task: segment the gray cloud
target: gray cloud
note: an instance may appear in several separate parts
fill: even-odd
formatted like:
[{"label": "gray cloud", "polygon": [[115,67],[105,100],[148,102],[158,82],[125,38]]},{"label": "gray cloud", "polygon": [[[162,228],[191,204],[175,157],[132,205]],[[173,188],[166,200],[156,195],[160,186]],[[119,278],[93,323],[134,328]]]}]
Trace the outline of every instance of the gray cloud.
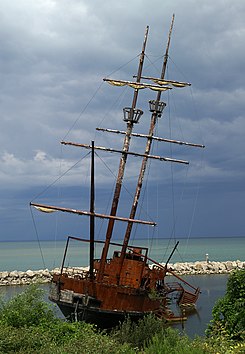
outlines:
[{"label": "gray cloud", "polygon": [[[0,73],[1,77],[0,100],[0,183],[3,196],[8,190],[13,200],[18,199],[19,205],[23,205],[17,191],[29,190],[47,185],[57,178],[60,168],[65,171],[80,158],[81,151],[65,151],[68,155],[66,161],[58,143],[74,124],[66,139],[87,143],[96,136],[98,145],[109,145],[109,135],[94,133],[95,126],[102,126],[123,129],[119,107],[131,104],[131,92],[101,84],[102,78],[117,70],[112,76],[128,79],[136,72],[138,55],[140,51],[146,25],[151,25],[145,65],[145,72],[158,76],[161,69],[161,58],[167,39],[168,30],[173,11],[176,17],[170,52],[168,75],[170,79],[192,81],[192,88],[163,95],[173,116],[172,131],[168,123],[168,107],[163,119],[159,124],[159,135],[206,144],[202,169],[199,161],[203,152],[173,148],[174,157],[189,159],[189,154],[192,162],[188,172],[191,184],[199,180],[214,194],[200,197],[205,207],[213,197],[215,206],[219,206],[213,186],[224,184],[223,199],[228,200],[227,193],[236,189],[235,197],[239,196],[239,209],[226,210],[237,214],[234,228],[240,236],[242,228],[240,208],[244,199],[244,134],[245,130],[244,115],[244,44],[245,27],[244,22],[245,4],[242,0],[231,3],[223,0],[198,2],[193,0],[181,1],[144,0],[117,2],[111,0],[101,1],[56,0],[16,1],[7,2],[0,0]],[[101,165],[98,169],[98,183],[109,185],[113,177],[107,177]],[[77,169],[66,178],[65,185],[77,185],[80,179]],[[164,143],[159,149],[162,154],[168,156],[170,149]],[[176,169],[176,180],[180,182],[186,171]],[[147,109],[139,99],[145,112],[145,117],[138,129],[147,124]],[[135,174],[135,160],[129,166],[129,177]],[[115,172],[117,166],[116,157],[108,156]],[[121,140],[117,144],[116,137],[112,136],[114,146],[120,148]],[[141,143],[137,141],[134,148],[140,148]],[[91,104],[84,109],[93,96]],[[213,231],[206,227],[208,233]],[[166,183],[159,178],[160,183]]]}]

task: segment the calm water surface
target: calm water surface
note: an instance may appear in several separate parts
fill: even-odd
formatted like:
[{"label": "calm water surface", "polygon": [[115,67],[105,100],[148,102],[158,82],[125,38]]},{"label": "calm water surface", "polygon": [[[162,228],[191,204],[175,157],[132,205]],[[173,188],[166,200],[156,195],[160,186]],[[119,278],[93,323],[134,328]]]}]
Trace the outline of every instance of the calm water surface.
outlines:
[{"label": "calm water surface", "polygon": [[[60,266],[64,251],[65,241],[47,241],[37,242],[33,241],[31,242],[0,242],[0,271],[9,270],[21,270],[25,271],[28,269],[36,270],[46,268],[51,269]],[[245,238],[237,238],[218,238],[180,239],[180,243],[177,250],[172,257],[171,262],[189,262],[205,260],[205,255],[208,253],[210,261],[245,260]],[[138,240],[134,242],[135,245],[149,247],[149,256],[159,262],[166,261],[174,245],[174,241],[165,239],[154,239],[152,240]],[[72,241],[69,248],[67,256],[67,264],[79,266],[87,266],[89,263],[89,244],[82,242]],[[101,253],[101,244],[97,244],[95,248],[95,256],[99,258]],[[115,251],[115,247],[111,247],[111,252]]]},{"label": "calm water surface", "polygon": [[212,309],[216,301],[225,294],[228,277],[228,275],[203,275],[199,276],[184,276],[182,277],[192,284],[200,287],[201,293],[199,299],[197,303],[197,312],[188,318],[188,319],[185,323],[175,326],[184,331],[190,336],[193,337],[196,335],[203,336],[208,324],[212,318]]}]

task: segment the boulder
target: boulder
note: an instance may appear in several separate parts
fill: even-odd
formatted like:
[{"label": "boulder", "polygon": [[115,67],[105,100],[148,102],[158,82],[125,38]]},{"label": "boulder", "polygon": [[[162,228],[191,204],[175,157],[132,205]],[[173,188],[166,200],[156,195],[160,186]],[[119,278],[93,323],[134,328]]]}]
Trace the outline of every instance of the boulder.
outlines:
[{"label": "boulder", "polygon": [[9,274],[9,272],[5,271],[1,272],[0,275],[1,279],[4,279],[8,278]]},{"label": "boulder", "polygon": [[34,277],[35,273],[33,272],[34,271],[28,270],[25,272],[27,277],[32,278]]},{"label": "boulder", "polygon": [[19,276],[19,274],[17,270],[13,270],[15,271],[11,271],[9,274],[9,277],[14,278],[18,278]]}]

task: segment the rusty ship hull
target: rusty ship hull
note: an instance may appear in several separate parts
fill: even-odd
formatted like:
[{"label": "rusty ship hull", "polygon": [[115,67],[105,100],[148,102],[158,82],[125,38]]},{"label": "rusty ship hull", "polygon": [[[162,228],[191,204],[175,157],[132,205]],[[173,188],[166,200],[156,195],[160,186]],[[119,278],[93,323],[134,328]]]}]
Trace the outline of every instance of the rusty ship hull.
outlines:
[{"label": "rusty ship hull", "polygon": [[[149,266],[147,256],[148,252],[148,248],[135,248],[128,246],[129,250],[126,254],[121,271],[120,272],[121,259],[121,255],[119,251],[115,251],[113,257],[107,260],[104,271],[103,282],[97,281],[100,264],[100,260],[94,260],[94,270],[92,279],[90,272],[81,268],[63,268],[53,276],[51,289],[49,299],[56,303],[66,318],[73,321],[85,321],[96,325],[100,328],[110,328],[115,326],[129,317],[131,320],[136,321],[148,314],[153,314],[166,321],[184,320],[185,316],[181,315],[176,316],[168,306],[170,299],[174,293],[179,305],[192,304],[196,303],[199,293],[199,289],[193,287],[185,281],[185,284],[192,288],[192,292],[186,291],[180,281],[182,279],[173,273],[170,269],[156,262]],[[166,272],[178,278],[176,282],[166,282]],[[85,241],[84,240],[76,238],[77,241]],[[118,278],[119,270],[121,275]]]}]

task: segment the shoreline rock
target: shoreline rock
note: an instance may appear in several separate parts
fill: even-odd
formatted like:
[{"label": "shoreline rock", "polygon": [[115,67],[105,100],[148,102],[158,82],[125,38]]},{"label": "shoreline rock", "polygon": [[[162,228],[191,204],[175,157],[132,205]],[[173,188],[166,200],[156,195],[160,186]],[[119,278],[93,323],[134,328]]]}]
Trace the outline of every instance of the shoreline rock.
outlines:
[{"label": "shoreline rock", "polygon": [[223,274],[228,274],[232,272],[234,270],[240,269],[244,269],[245,267],[245,261],[242,261],[238,260],[236,261],[215,262],[209,261],[201,261],[182,263],[169,264],[168,267],[169,268],[179,275],[202,275]]},{"label": "shoreline rock", "polygon": [[[245,269],[245,261],[236,260],[238,261],[213,262],[211,261],[202,261],[168,264],[168,268],[172,270],[178,275],[205,275],[224,274],[228,274],[237,269]],[[52,275],[59,272],[59,268],[57,268],[53,270],[44,269],[38,270],[16,271],[18,270],[10,271],[0,271],[0,286],[24,285],[28,285],[34,283],[41,283],[39,284],[51,283]],[[88,270],[88,267],[84,268],[71,268],[70,270],[73,274]]]}]

